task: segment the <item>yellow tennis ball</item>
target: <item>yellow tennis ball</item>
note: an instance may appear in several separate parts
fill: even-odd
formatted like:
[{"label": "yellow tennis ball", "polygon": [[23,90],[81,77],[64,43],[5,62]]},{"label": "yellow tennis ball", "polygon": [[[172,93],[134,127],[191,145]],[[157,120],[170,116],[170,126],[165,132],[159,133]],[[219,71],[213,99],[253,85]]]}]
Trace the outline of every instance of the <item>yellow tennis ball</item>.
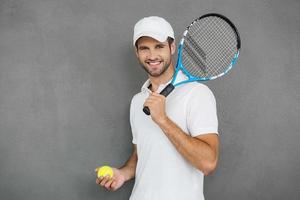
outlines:
[{"label": "yellow tennis ball", "polygon": [[109,176],[111,179],[113,176],[113,169],[111,167],[107,166],[103,166],[99,168],[97,174],[98,177],[102,176],[100,177]]}]

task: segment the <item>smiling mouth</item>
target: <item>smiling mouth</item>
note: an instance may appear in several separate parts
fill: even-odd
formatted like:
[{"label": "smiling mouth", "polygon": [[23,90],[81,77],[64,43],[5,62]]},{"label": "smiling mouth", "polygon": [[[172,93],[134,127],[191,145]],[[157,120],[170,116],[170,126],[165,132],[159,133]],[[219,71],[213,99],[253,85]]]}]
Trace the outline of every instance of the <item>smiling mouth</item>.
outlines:
[{"label": "smiling mouth", "polygon": [[162,62],[163,61],[146,61],[147,64],[152,67],[156,67],[160,65]]}]

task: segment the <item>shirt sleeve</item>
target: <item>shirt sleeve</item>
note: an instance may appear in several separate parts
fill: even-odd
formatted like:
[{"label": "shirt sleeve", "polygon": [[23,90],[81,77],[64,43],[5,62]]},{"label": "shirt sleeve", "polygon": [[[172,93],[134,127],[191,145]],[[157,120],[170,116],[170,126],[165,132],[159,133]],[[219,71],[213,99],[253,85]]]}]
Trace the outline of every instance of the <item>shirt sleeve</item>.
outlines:
[{"label": "shirt sleeve", "polygon": [[137,144],[137,137],[135,127],[133,123],[133,119],[134,113],[135,112],[134,109],[135,105],[134,107],[134,97],[131,102],[130,109],[130,121],[132,136],[132,142],[133,144]]},{"label": "shirt sleeve", "polygon": [[205,85],[200,83],[191,91],[191,95],[188,100],[187,109],[187,124],[189,132],[193,137],[204,134],[210,133],[214,133],[218,134],[218,121],[217,116],[216,101],[214,96],[211,90]]}]

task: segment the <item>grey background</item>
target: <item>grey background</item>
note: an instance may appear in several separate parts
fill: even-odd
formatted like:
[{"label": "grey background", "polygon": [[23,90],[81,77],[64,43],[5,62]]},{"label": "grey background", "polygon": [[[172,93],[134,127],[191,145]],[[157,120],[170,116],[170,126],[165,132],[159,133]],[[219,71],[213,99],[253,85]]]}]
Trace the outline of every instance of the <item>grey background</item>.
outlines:
[{"label": "grey background", "polygon": [[242,40],[242,51],[237,67],[229,73],[226,77],[207,83],[217,98],[220,130],[221,152],[219,166],[214,174],[205,178],[205,199],[279,200],[286,199],[295,200],[300,198],[300,174],[299,170],[300,158],[299,132],[300,104],[299,86],[300,42],[300,0],[221,0],[183,0],[179,1],[167,0],[50,0],[0,0],[0,199],[10,200],[55,199],[100,199],[111,200],[128,199],[133,185],[133,180],[117,192],[109,192],[95,185],[94,168],[103,164],[107,164],[118,167],[126,161],[131,151],[131,135],[128,116],[131,97],[138,92],[146,77],[136,60],[132,46],[132,29],[136,21],[145,16],[154,15],[164,16],[173,26],[178,41],[185,27],[196,17],[209,12],[216,12],[226,15],[238,26]]}]

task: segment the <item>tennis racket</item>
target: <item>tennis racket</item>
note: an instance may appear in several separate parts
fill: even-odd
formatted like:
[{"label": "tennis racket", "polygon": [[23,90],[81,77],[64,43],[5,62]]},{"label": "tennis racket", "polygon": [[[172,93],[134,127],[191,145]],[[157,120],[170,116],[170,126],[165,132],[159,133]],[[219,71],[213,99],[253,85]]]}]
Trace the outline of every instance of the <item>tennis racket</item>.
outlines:
[{"label": "tennis racket", "polygon": [[[218,78],[228,73],[236,63],[238,58],[241,46],[241,42],[239,34],[233,23],[226,17],[222,15],[214,13],[210,13],[202,16],[193,21],[186,29],[180,42],[178,48],[178,54],[176,68],[171,83],[166,86],[160,93],[166,97],[178,86],[189,82],[198,81],[206,81]],[[182,81],[175,84],[176,78],[179,71],[181,71],[187,76],[187,80]],[[150,109],[144,106],[143,110],[145,114],[150,115]]]}]

